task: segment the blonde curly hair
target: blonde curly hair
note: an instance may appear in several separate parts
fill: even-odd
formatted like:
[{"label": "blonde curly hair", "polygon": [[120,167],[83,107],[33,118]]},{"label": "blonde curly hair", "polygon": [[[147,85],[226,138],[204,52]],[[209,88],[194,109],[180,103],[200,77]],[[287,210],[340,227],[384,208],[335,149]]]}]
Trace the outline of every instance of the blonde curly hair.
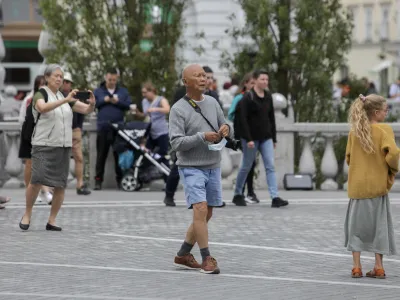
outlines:
[{"label": "blonde curly hair", "polygon": [[375,153],[374,144],[372,140],[370,118],[375,112],[383,109],[386,99],[381,96],[374,94],[366,96],[360,95],[353,103],[350,108],[349,113],[348,120],[351,125],[351,130],[359,140],[364,151],[370,154]]}]

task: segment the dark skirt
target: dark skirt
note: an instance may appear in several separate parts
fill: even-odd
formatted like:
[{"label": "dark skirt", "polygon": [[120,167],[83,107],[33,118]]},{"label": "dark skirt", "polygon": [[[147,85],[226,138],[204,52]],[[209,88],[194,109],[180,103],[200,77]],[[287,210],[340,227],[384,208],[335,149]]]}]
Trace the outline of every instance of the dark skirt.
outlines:
[{"label": "dark skirt", "polygon": [[68,181],[69,167],[71,152],[71,147],[61,147],[39,146],[32,146],[32,171],[31,184],[39,184],[47,186],[52,187],[66,188]]}]

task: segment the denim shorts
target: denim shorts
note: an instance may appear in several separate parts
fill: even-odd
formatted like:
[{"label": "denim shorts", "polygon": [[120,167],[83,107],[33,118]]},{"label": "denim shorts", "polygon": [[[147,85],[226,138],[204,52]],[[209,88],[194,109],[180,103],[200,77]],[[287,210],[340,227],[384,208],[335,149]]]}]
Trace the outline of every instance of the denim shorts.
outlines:
[{"label": "denim shorts", "polygon": [[209,169],[202,169],[191,167],[179,167],[179,175],[182,180],[184,188],[186,202],[189,209],[195,204],[207,201],[208,206],[215,207],[222,206],[222,195],[221,172],[221,168]]}]

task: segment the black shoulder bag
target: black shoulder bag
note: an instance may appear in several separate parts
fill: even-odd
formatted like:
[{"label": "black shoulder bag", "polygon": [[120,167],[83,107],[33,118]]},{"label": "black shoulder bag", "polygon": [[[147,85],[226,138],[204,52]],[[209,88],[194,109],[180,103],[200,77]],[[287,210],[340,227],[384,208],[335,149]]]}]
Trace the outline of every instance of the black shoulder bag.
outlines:
[{"label": "black shoulder bag", "polygon": [[[191,105],[196,112],[200,114],[207,123],[212,129],[214,132],[218,133],[218,130],[215,129],[211,123],[204,115],[202,112],[200,107],[196,104],[194,100],[185,95],[183,98]],[[241,144],[239,140],[234,140],[228,137],[224,137],[227,141],[225,147],[233,150],[236,151],[240,148]]]}]

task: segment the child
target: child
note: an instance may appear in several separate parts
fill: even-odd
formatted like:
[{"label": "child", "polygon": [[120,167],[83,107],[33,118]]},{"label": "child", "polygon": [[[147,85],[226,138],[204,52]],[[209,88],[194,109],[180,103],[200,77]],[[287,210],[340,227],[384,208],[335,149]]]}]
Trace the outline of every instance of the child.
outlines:
[{"label": "child", "polygon": [[393,226],[390,205],[388,194],[394,182],[394,176],[398,172],[399,156],[399,150],[396,145],[393,130],[388,124],[379,124],[385,119],[388,110],[386,100],[378,95],[372,94],[367,96],[360,95],[351,106],[349,114],[349,122],[351,126],[346,151],[346,161],[349,166],[348,187],[348,195],[350,199],[345,222],[345,246],[353,255],[353,261],[352,278],[359,278],[363,276],[360,259],[361,251],[367,251],[375,253],[375,265],[373,270],[366,273],[367,277],[383,279],[387,277],[382,264],[383,255],[391,255],[396,254]]}]

